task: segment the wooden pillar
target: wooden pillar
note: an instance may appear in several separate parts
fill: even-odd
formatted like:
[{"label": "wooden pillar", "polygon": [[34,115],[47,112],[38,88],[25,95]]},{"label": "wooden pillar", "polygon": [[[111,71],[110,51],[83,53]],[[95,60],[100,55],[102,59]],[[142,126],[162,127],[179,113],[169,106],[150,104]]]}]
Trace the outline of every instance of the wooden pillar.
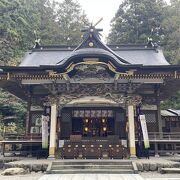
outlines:
[{"label": "wooden pillar", "polygon": [[157,115],[158,125],[158,129],[161,136],[162,136],[163,129],[162,128],[162,120],[161,115],[160,102],[159,97],[157,97]]},{"label": "wooden pillar", "polygon": [[158,145],[156,141],[154,145],[155,153],[155,157],[159,157],[158,150]]},{"label": "wooden pillar", "polygon": [[128,130],[129,136],[128,135],[129,140],[129,144],[130,156],[132,158],[136,157],[136,153],[135,138],[135,132],[134,117],[134,108],[133,104],[128,104],[128,118],[129,132]]},{"label": "wooden pillar", "polygon": [[57,107],[56,103],[52,103],[51,106],[51,115],[50,130],[50,136],[49,151],[49,158],[55,158],[56,142],[56,138],[57,122]]},{"label": "wooden pillar", "polygon": [[157,110],[157,114],[158,128],[159,134],[160,136],[159,137],[161,138],[163,134],[161,133],[163,133],[162,124],[161,112],[160,103],[160,97],[159,99],[160,92],[160,88],[158,85],[156,92],[156,100]]},{"label": "wooden pillar", "polygon": [[27,108],[26,121],[26,133],[25,131],[26,135],[30,133],[30,117],[31,103],[31,96],[29,93],[28,97]]}]

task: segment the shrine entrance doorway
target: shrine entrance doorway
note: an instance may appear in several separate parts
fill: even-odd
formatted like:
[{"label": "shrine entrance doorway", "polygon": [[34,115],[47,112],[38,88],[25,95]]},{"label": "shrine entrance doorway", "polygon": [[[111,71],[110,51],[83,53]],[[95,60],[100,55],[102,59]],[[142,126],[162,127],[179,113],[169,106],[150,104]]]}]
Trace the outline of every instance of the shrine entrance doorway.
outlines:
[{"label": "shrine entrance doorway", "polygon": [[122,140],[127,139],[126,125],[127,121],[126,112],[125,110],[119,107],[66,107],[62,109],[61,113],[61,117],[58,121],[60,131],[59,132],[59,136],[61,140],[66,139],[70,139],[71,135],[80,135],[82,138],[87,139],[94,139],[96,136],[96,139],[100,138],[101,139],[110,138],[114,136],[115,137]]},{"label": "shrine entrance doorway", "polygon": [[83,137],[106,137],[110,135],[114,135],[114,125],[115,121],[114,118],[114,114],[113,110],[92,109],[86,110],[88,109],[83,109],[85,110],[73,110],[72,117],[72,134],[75,135],[80,135]]}]

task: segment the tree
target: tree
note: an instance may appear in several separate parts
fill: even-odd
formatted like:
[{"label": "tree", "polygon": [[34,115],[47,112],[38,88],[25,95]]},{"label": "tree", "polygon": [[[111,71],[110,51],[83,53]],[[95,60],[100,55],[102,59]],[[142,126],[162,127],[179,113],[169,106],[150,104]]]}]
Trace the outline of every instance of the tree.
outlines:
[{"label": "tree", "polygon": [[16,132],[20,134],[24,132],[24,127],[26,116],[26,106],[27,106],[25,102],[11,94],[4,91],[5,90],[0,89],[0,127],[0,131],[2,131],[1,124],[2,126],[2,119],[8,116],[16,116],[17,120],[16,126],[17,124],[17,128]]},{"label": "tree", "polygon": [[164,20],[162,22],[162,26],[165,36],[164,44],[163,44],[165,56],[168,61],[173,64],[180,64],[180,17],[180,1],[178,0],[172,0],[170,5],[167,7]]},{"label": "tree", "polygon": [[[0,28],[0,32],[1,34],[0,39],[1,45],[0,43],[1,52],[0,50],[1,55],[0,62],[1,65],[5,65],[9,64],[10,65],[14,65],[18,64],[20,58],[28,48],[33,46],[34,40],[34,30],[39,30],[41,26],[41,16],[45,14],[46,13],[40,14],[43,12],[49,10],[49,7],[45,7],[45,5],[49,1],[45,0],[13,0],[15,1],[7,0],[2,0],[1,2],[0,9],[1,7],[0,12],[2,12],[0,18],[1,23]],[[52,19],[50,15],[53,13],[52,9],[50,14],[50,10],[48,14],[49,18],[47,21]]]},{"label": "tree", "polygon": [[82,34],[80,30],[89,24],[89,23],[84,11],[82,11],[81,7],[78,3],[73,1],[74,0],[64,0],[62,3],[58,4],[57,15],[56,19],[59,25],[60,34],[59,37],[59,41],[61,44],[63,43],[67,45],[78,45],[81,40],[81,36]]},{"label": "tree", "polygon": [[124,0],[124,2],[120,5],[118,10],[111,22],[111,31],[108,38],[108,42],[111,43],[139,43],[146,42],[149,36],[157,40],[160,40],[162,32],[161,31],[161,24],[163,17],[163,11],[165,7],[166,4],[161,0]]},{"label": "tree", "polygon": [[0,61],[0,65],[6,65],[8,64],[13,65],[17,65],[22,57],[26,50],[34,45],[35,38],[34,31],[36,31],[37,37],[41,39],[42,44],[46,45],[55,44],[67,44],[68,41],[70,45],[71,44],[76,44],[81,40],[80,34],[80,30],[84,25],[87,20],[85,13],[81,9],[80,5],[72,0],[66,0],[62,3],[58,3],[54,1],[48,0],[1,0],[0,5],[0,22],[2,22],[0,25],[0,55],[1,53]]},{"label": "tree", "polygon": [[161,108],[164,109],[180,109],[180,91],[178,91],[178,93],[170,98],[171,99],[166,100],[161,103]]}]

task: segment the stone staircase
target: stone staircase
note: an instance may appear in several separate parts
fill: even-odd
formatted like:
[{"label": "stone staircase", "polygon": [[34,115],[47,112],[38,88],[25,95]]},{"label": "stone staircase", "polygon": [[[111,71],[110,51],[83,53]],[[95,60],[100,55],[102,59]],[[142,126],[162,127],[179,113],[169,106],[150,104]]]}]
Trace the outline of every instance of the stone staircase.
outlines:
[{"label": "stone staircase", "polygon": [[55,161],[50,164],[47,169],[47,174],[88,174],[86,173],[93,174],[133,174],[138,173],[135,163],[131,162],[132,161],[116,160],[63,160],[59,161]]}]

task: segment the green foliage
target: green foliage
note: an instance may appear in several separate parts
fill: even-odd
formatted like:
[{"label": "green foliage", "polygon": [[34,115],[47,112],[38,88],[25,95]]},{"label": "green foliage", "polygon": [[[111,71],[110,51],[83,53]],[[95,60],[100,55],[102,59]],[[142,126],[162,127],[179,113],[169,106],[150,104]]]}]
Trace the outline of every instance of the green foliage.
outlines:
[{"label": "green foliage", "polygon": [[60,33],[59,38],[60,38],[59,42],[62,44],[63,43],[67,45],[76,45],[81,42],[81,37],[82,33],[79,31],[88,24],[89,24],[85,14],[78,3],[73,1],[74,0],[64,0],[62,3],[58,4],[57,12],[57,16],[56,16],[58,24],[59,24]]},{"label": "green foliage", "polygon": [[180,17],[180,1],[178,0],[172,0],[171,3],[171,5],[167,7],[164,19],[163,18],[162,25],[161,23],[165,35],[164,44],[163,43],[164,49],[164,51],[166,58],[170,63],[175,64],[180,64]]},{"label": "green foliage", "polygon": [[35,39],[34,31],[36,31],[38,36],[41,40],[43,45],[58,44],[76,44],[81,40],[80,34],[80,30],[88,21],[85,14],[81,9],[80,5],[72,0],[65,0],[61,3],[54,2],[56,1],[46,0],[1,0],[0,11],[1,12],[0,17],[0,55],[1,53],[0,61],[0,65],[15,65],[19,63],[20,59],[28,48],[33,47]]},{"label": "green foliage", "polygon": [[171,99],[166,100],[161,103],[161,109],[180,109],[180,91],[175,95],[170,98]]},{"label": "green foliage", "polygon": [[124,2],[120,5],[118,10],[115,16],[112,21],[111,26],[111,31],[108,38],[109,43],[114,43],[118,44],[123,43],[142,43],[146,42],[148,37],[152,36],[157,39],[157,37],[159,41],[161,37],[160,35],[161,33],[161,24],[163,17],[163,12],[165,7],[165,3],[161,0],[150,0],[152,1],[146,0],[124,0]]},{"label": "green foliage", "polygon": [[4,91],[5,90],[0,89],[0,112],[1,130],[2,132],[2,128],[3,122],[2,124],[2,119],[9,116],[15,116],[16,118],[15,117],[16,122],[15,122],[17,126],[16,132],[20,134],[23,132],[24,132],[24,128],[26,116],[26,106],[27,106],[25,102],[11,94]]}]

